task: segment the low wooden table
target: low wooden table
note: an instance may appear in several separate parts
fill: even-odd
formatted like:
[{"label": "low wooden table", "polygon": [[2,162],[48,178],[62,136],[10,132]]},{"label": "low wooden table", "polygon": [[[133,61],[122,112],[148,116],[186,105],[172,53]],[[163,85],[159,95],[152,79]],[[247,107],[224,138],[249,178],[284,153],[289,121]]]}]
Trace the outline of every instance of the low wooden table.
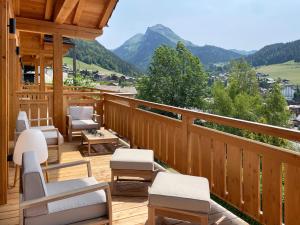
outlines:
[{"label": "low wooden table", "polygon": [[83,145],[85,141],[88,145],[88,155],[90,155],[91,149],[91,145],[96,144],[116,143],[119,142],[119,138],[118,137],[107,130],[103,128],[99,129],[101,130],[97,130],[97,132],[103,134],[102,136],[98,135],[95,135],[90,133],[86,130],[82,131],[81,134],[81,141],[82,145]]}]

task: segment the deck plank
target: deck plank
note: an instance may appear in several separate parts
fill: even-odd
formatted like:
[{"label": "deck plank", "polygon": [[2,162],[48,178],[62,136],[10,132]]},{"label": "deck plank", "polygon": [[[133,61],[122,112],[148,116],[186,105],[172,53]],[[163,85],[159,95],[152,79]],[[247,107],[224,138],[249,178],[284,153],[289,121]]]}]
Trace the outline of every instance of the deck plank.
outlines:
[{"label": "deck plank", "polygon": [[[113,216],[113,224],[118,225],[147,225],[147,198],[143,197],[127,197],[113,196],[112,200]],[[110,175],[109,162],[111,155],[84,157],[81,154],[78,150],[79,141],[70,143],[66,143],[61,147],[62,151],[62,162],[67,162],[79,160],[83,158],[92,160],[91,161],[93,176],[95,176],[98,181],[110,181]],[[13,188],[9,187],[8,204],[0,207],[0,225],[19,225],[19,212],[18,208],[19,202],[19,185]],[[209,225],[246,225],[247,223],[228,211],[223,207],[212,201],[212,206],[211,213],[209,217]],[[50,182],[78,178],[87,176],[86,167],[84,166],[77,166],[75,167],[62,169],[58,171],[51,171],[49,174]],[[189,223],[185,223],[175,220],[167,219],[164,221],[166,225],[186,225]],[[11,165],[9,168],[9,184],[12,184],[14,176],[14,169]],[[55,159],[56,155],[56,151],[50,151],[49,155],[50,159]]]}]

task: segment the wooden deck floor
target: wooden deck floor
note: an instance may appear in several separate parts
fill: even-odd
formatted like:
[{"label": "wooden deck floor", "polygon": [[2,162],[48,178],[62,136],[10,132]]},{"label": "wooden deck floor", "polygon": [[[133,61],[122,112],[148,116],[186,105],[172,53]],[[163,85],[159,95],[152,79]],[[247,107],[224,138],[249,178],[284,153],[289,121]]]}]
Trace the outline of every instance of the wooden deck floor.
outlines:
[{"label": "wooden deck floor", "polygon": [[[118,225],[146,225],[147,217],[147,198],[143,197],[113,197],[113,224]],[[9,189],[8,204],[0,207],[0,225],[12,225],[19,224],[18,209],[19,199],[18,187]],[[212,202],[212,209],[209,218],[209,224],[222,225],[243,225],[247,224],[239,218],[214,202]],[[88,158],[91,159],[93,176],[95,176],[98,181],[110,181],[110,176],[109,161],[112,155],[105,155],[103,156],[94,156]],[[52,172],[49,174],[50,182],[52,181],[63,180],[87,176],[86,170],[86,166],[78,166],[76,167],[62,169],[56,172]],[[62,147],[62,162],[75,161],[84,158],[78,150],[79,142],[75,142],[71,143],[65,143]],[[14,168],[10,167],[9,170],[9,178],[10,184],[12,184],[14,175]],[[178,222],[178,221],[167,220],[165,224],[173,224],[182,225],[187,223]],[[55,157],[55,153],[50,150],[50,158]]]}]

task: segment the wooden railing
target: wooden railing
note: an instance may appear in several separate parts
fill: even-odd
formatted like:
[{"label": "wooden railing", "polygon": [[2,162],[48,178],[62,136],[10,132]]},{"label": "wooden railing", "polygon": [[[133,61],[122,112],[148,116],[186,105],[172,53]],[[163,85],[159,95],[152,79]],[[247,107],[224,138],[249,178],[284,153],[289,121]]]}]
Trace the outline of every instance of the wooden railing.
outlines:
[{"label": "wooden railing", "polygon": [[[16,94],[16,103],[17,101],[16,108],[17,106],[16,112],[23,111],[25,111],[30,119],[44,118],[53,116],[53,92],[49,91],[48,92],[30,91],[17,91]],[[47,121],[42,121],[40,122],[33,122],[32,124],[33,126],[40,125],[47,125]]]},{"label": "wooden railing", "polygon": [[[182,173],[206,177],[209,181],[212,193],[261,223],[269,225],[278,225],[284,223],[288,225],[300,224],[300,154],[296,152],[233,135],[202,126],[198,126],[193,122],[197,119],[247,130],[258,133],[280,137],[295,141],[300,141],[300,132],[283,128],[240,120],[167,106],[111,94],[104,94],[104,121],[106,128],[111,129],[128,139],[132,147],[153,149],[156,158]],[[153,109],[166,111],[178,115],[179,120],[155,113]]]}]

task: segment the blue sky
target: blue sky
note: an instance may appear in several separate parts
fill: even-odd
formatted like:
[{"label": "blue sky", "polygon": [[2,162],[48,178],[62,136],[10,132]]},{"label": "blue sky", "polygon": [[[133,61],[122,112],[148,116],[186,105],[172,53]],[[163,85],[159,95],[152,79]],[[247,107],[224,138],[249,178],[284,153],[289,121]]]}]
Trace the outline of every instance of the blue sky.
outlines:
[{"label": "blue sky", "polygon": [[210,44],[229,49],[233,48],[238,49],[249,50],[258,49],[268,44],[280,42],[285,42],[300,39],[300,0],[120,0],[109,22],[109,27],[105,28],[102,36],[96,39],[106,47],[110,49],[116,48],[129,38],[137,33],[144,33],[148,27],[157,24],[162,24],[170,28],[181,37],[198,45]]}]

